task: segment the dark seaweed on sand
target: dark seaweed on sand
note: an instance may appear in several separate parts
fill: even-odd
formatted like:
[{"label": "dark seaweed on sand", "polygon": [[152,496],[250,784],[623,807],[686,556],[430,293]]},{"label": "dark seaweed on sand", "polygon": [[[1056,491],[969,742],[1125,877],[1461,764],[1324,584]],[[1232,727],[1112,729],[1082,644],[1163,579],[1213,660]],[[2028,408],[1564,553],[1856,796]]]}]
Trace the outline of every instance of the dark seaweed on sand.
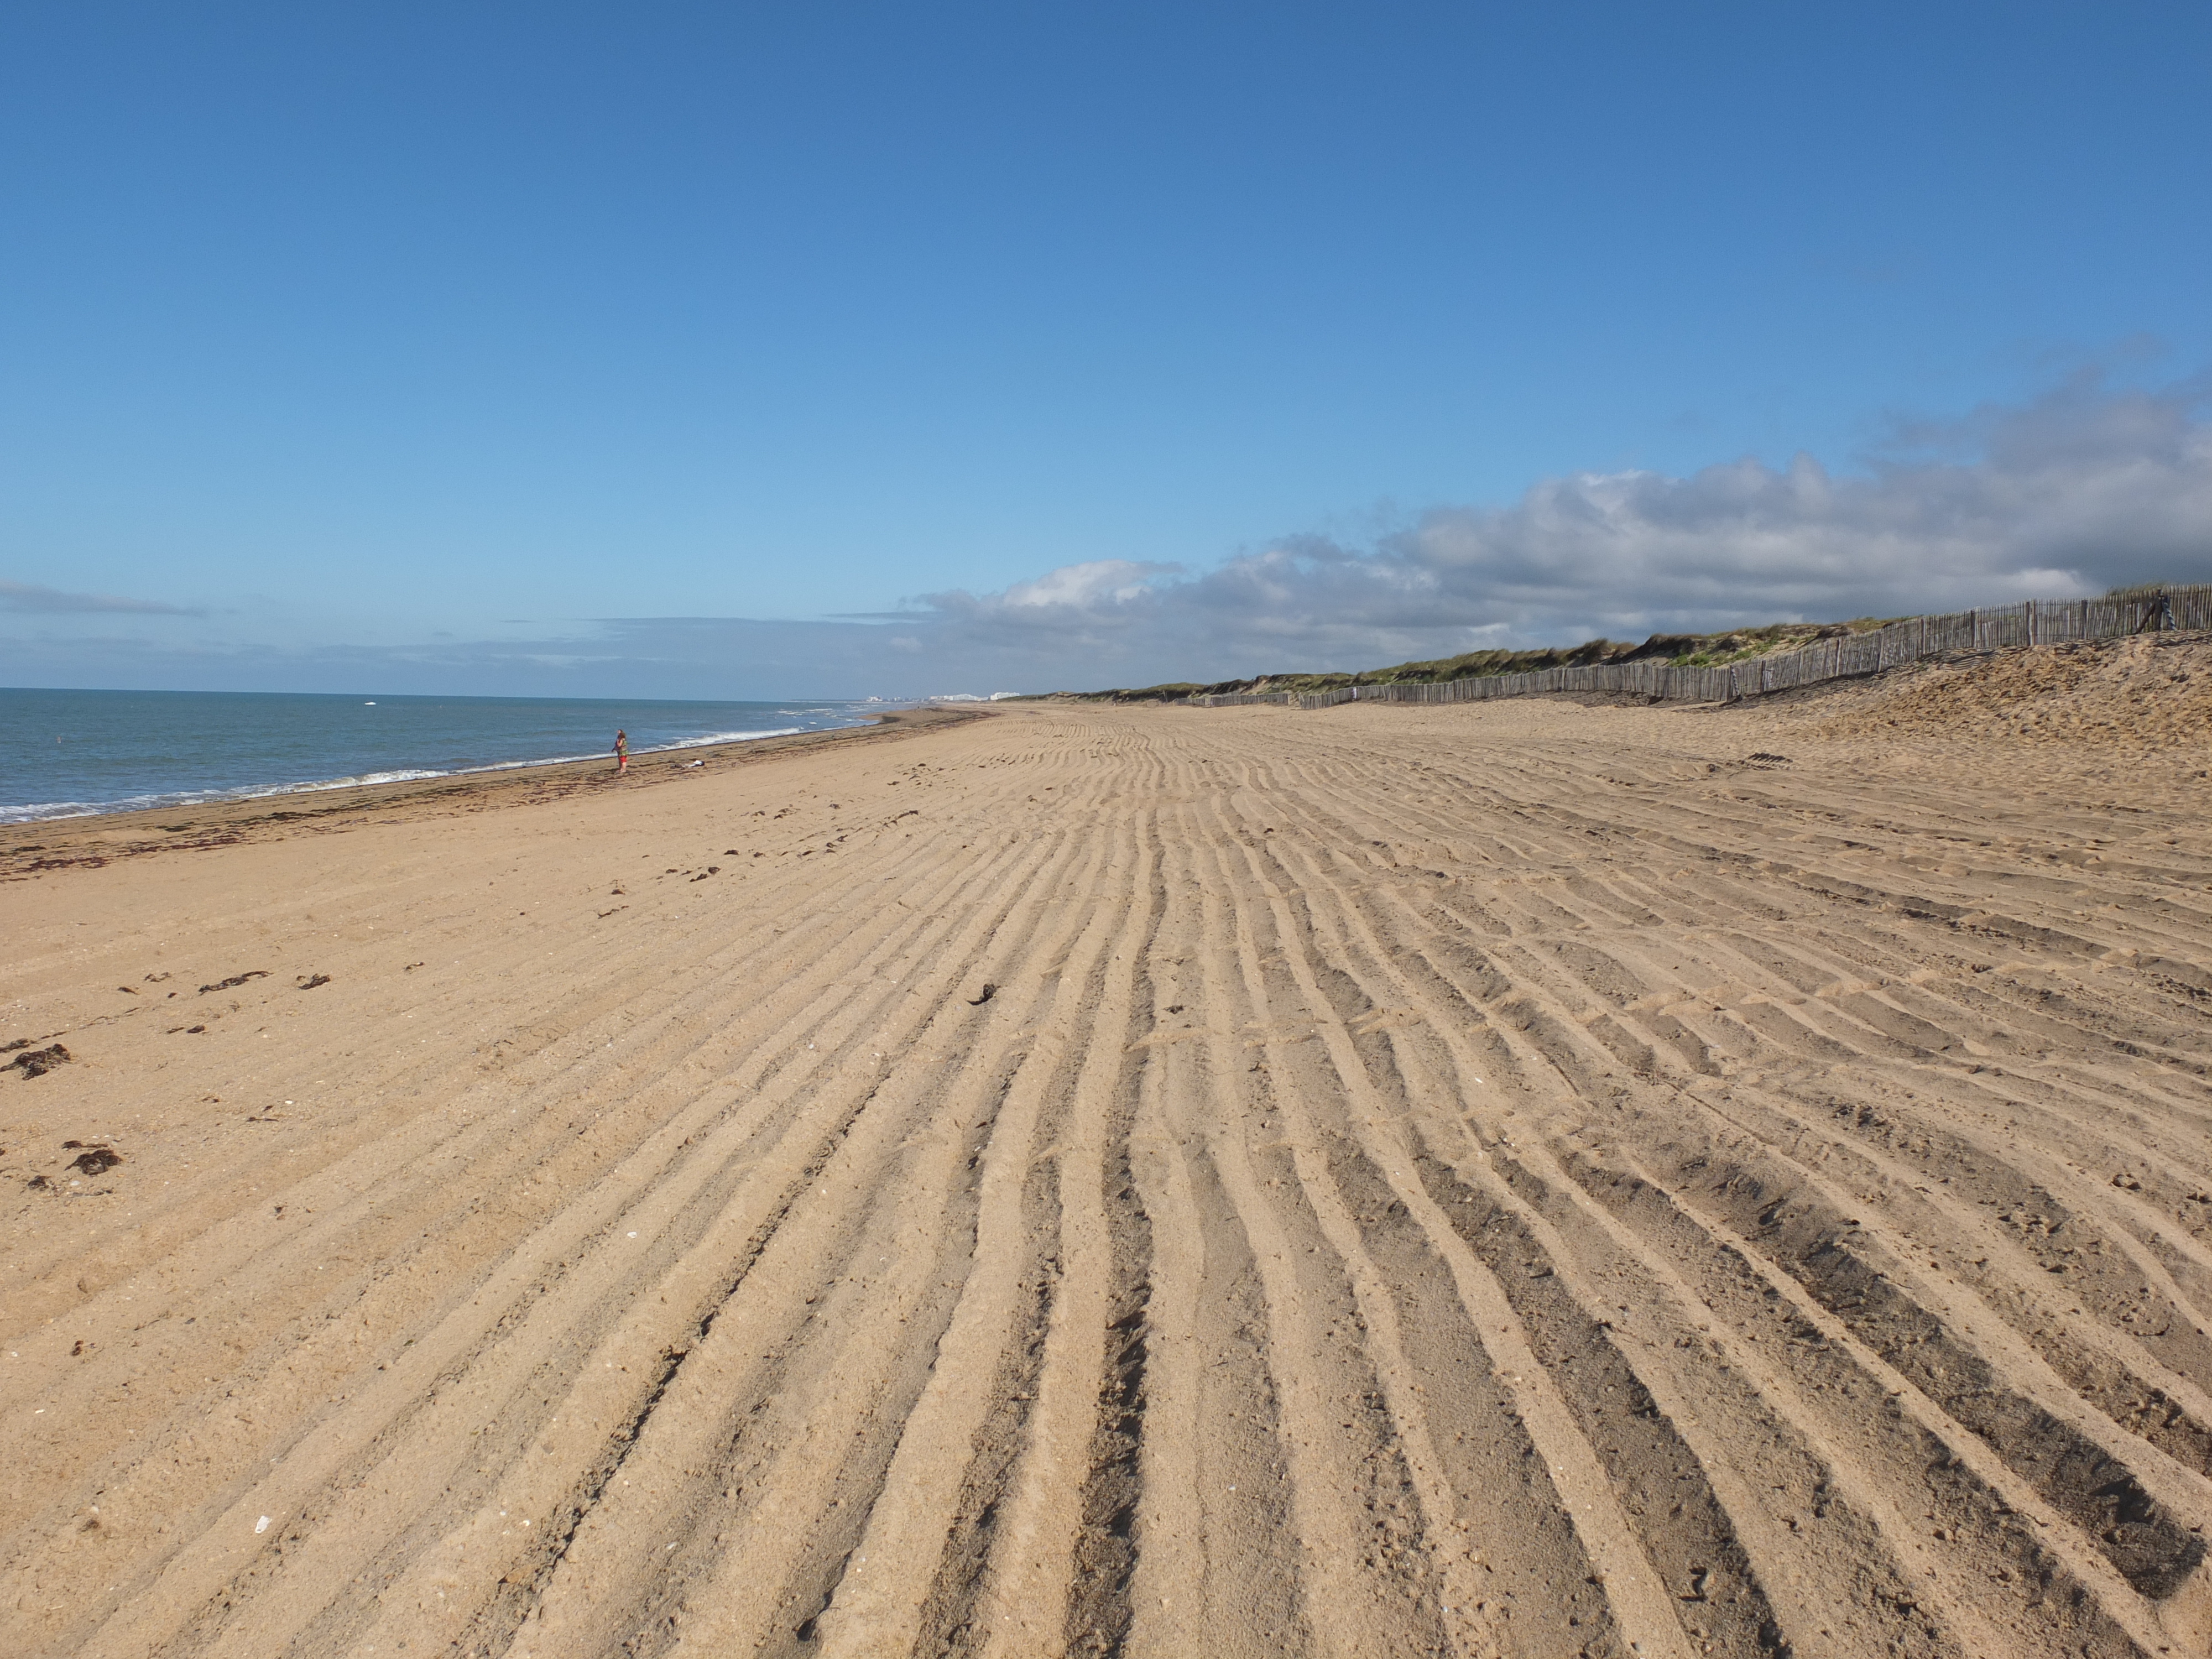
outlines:
[{"label": "dark seaweed on sand", "polygon": [[55,1043],[46,1048],[20,1054],[11,1064],[27,1079],[41,1076],[58,1066],[70,1062],[72,1057],[64,1045]]},{"label": "dark seaweed on sand", "polygon": [[198,990],[202,994],[240,986],[254,979],[269,976],[268,970],[250,970],[210,984],[200,986]]}]

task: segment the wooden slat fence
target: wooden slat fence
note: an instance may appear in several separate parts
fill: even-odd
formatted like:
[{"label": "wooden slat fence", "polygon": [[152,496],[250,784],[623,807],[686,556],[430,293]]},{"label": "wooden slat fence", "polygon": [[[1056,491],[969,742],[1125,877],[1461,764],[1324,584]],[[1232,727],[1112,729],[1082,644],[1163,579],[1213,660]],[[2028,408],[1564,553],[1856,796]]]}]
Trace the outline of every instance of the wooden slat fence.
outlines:
[{"label": "wooden slat fence", "polygon": [[1472,677],[1444,682],[1350,686],[1317,693],[1273,692],[1198,696],[1182,700],[1184,706],[1212,708],[1265,703],[1315,710],[1356,701],[1437,703],[1564,692],[1622,693],[1667,701],[1722,702],[1839,679],[1868,676],[1910,663],[1984,654],[2008,648],[2081,640],[2108,639],[2169,629],[2212,629],[2212,585],[2193,585],[2117,598],[2027,602],[1949,615],[1908,618],[1863,633],[1817,641],[1803,647],[1720,667],[1680,667],[1653,661],[1571,666],[1527,673]]}]

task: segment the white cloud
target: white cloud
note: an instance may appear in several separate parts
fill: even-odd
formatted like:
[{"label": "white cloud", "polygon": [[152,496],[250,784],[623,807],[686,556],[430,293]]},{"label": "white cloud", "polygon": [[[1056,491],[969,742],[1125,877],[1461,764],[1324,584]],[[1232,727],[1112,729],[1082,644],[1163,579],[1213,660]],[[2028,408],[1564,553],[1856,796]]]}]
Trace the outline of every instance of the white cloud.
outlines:
[{"label": "white cloud", "polygon": [[1000,597],[1000,604],[1009,608],[1040,608],[1055,605],[1083,606],[1128,601],[1146,594],[1152,579],[1180,568],[1176,566],[1108,559],[1061,567],[1032,581],[1013,585]]}]

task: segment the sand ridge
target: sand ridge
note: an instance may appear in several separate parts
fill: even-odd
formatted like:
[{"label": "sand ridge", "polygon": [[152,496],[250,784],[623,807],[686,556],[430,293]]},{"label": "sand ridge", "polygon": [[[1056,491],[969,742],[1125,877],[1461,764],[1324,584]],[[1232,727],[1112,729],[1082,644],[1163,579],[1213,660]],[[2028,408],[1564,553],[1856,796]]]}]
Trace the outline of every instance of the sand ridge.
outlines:
[{"label": "sand ridge", "polygon": [[1530,703],[1200,711],[1057,706],[647,787],[46,869],[6,886],[5,1036],[63,1044],[68,1062],[0,1076],[0,1411],[16,1472],[0,1556],[11,1644],[24,1654],[420,1653],[2089,1655],[2206,1651],[2212,1620],[2203,1528],[2212,1517],[2212,847],[2207,784],[2176,764],[2039,778],[2013,749],[1935,720],[1877,730],[1839,702],[1704,711]]}]

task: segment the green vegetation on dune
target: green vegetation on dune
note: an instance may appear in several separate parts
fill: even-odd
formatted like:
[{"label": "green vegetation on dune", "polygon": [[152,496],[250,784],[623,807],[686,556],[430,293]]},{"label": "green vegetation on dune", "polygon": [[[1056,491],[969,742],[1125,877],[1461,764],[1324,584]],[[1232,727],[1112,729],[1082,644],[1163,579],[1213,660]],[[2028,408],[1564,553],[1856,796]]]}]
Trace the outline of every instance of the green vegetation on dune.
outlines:
[{"label": "green vegetation on dune", "polygon": [[1887,618],[1862,618],[1842,623],[1775,623],[1710,635],[1654,635],[1639,645],[1596,639],[1572,647],[1520,651],[1489,650],[1357,672],[1285,672],[1212,684],[1177,683],[1083,693],[1053,693],[1057,697],[1129,702],[1175,701],[1194,696],[1276,692],[1311,693],[1354,685],[1434,683],[1563,667],[1654,659],[1684,668],[1723,665],[1800,647],[1814,640],[1858,633],[1882,626]]}]

